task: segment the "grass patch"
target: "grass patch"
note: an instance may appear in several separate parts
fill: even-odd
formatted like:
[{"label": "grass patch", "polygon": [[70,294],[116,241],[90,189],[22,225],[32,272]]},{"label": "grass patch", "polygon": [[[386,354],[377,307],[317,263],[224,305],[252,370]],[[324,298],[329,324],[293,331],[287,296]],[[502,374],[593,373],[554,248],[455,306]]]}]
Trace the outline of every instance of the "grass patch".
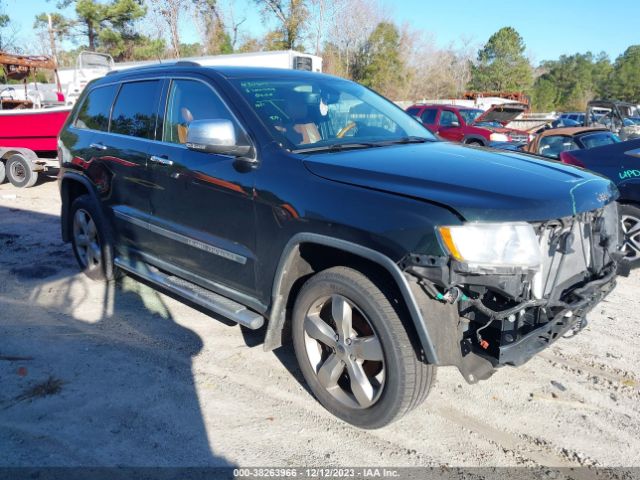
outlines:
[{"label": "grass patch", "polygon": [[35,399],[57,394],[60,392],[64,383],[63,381],[52,376],[50,376],[47,380],[31,387],[14,399],[19,402],[29,400]]}]

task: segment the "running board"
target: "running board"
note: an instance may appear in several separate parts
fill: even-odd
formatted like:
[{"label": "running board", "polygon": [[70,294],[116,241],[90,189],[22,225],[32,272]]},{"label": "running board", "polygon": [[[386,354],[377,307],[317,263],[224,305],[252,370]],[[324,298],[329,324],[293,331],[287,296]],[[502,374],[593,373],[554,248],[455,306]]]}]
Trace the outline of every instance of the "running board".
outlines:
[{"label": "running board", "polygon": [[261,328],[264,323],[264,317],[248,309],[244,306],[236,302],[179,277],[168,274],[146,263],[127,259],[118,258],[114,260],[116,266],[126,271],[142,278],[196,304],[208,310],[254,330]]}]

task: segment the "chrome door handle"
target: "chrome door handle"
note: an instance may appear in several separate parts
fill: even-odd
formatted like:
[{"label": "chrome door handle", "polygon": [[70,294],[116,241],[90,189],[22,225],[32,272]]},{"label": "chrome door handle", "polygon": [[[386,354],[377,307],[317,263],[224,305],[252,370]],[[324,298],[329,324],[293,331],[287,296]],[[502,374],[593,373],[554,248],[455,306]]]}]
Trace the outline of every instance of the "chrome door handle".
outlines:
[{"label": "chrome door handle", "polygon": [[100,143],[92,143],[91,145],[90,143],[90,148],[92,148],[103,151],[108,149],[108,147]]},{"label": "chrome door handle", "polygon": [[173,165],[173,161],[166,158],[161,157],[153,155],[149,159],[150,162],[159,164],[165,166],[171,166]]}]

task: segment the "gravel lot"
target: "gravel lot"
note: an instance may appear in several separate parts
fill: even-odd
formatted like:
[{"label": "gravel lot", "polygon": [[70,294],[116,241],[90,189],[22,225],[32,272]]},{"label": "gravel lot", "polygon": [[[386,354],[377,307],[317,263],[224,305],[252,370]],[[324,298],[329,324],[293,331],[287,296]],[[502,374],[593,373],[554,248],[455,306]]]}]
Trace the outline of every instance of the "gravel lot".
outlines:
[{"label": "gravel lot", "polygon": [[96,283],[79,274],[69,245],[62,243],[59,232],[59,199],[56,181],[43,179],[33,188],[21,191],[7,184],[0,185],[0,466],[327,466],[381,465],[388,466],[640,466],[640,324],[638,320],[640,271],[620,280],[615,292],[591,314],[589,327],[574,339],[563,339],[519,369],[505,368],[480,385],[468,386],[454,368],[441,368],[432,394],[422,407],[393,425],[379,431],[362,431],[336,420],[318,404],[305,389],[291,348],[265,354],[261,345],[262,332],[249,332],[213,319],[128,277],[115,285]]}]

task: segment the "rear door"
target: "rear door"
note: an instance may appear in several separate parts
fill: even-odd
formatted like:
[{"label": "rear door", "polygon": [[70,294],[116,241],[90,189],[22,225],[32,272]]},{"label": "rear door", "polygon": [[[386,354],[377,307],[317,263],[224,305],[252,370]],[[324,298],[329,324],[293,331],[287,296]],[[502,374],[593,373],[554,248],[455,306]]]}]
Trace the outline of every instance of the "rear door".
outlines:
[{"label": "rear door", "polygon": [[146,227],[151,208],[150,200],[152,192],[159,187],[153,183],[147,163],[148,157],[148,150],[155,136],[159,98],[163,81],[162,79],[123,82],[120,86],[111,113],[109,132],[93,139],[97,157],[113,177],[111,194],[105,202],[113,209],[119,237],[119,248],[121,254],[135,253],[139,246],[153,242],[153,236]]},{"label": "rear door", "polygon": [[254,170],[232,157],[189,150],[185,147],[190,121],[209,119],[225,119],[234,123],[238,140],[248,142],[248,136],[240,123],[207,78],[194,77],[188,78],[173,78],[168,86],[161,139],[154,144],[149,152],[154,161],[151,167],[153,183],[159,187],[152,192],[151,203],[154,224],[162,230],[153,246],[153,255],[179,269],[190,274],[189,279],[203,285],[225,293],[225,287],[248,294],[253,293],[255,286],[255,223],[253,199]]},{"label": "rear door", "polygon": [[420,116],[422,122],[430,131],[435,133],[438,129],[437,123],[438,109],[436,108],[425,108],[422,112]]}]

